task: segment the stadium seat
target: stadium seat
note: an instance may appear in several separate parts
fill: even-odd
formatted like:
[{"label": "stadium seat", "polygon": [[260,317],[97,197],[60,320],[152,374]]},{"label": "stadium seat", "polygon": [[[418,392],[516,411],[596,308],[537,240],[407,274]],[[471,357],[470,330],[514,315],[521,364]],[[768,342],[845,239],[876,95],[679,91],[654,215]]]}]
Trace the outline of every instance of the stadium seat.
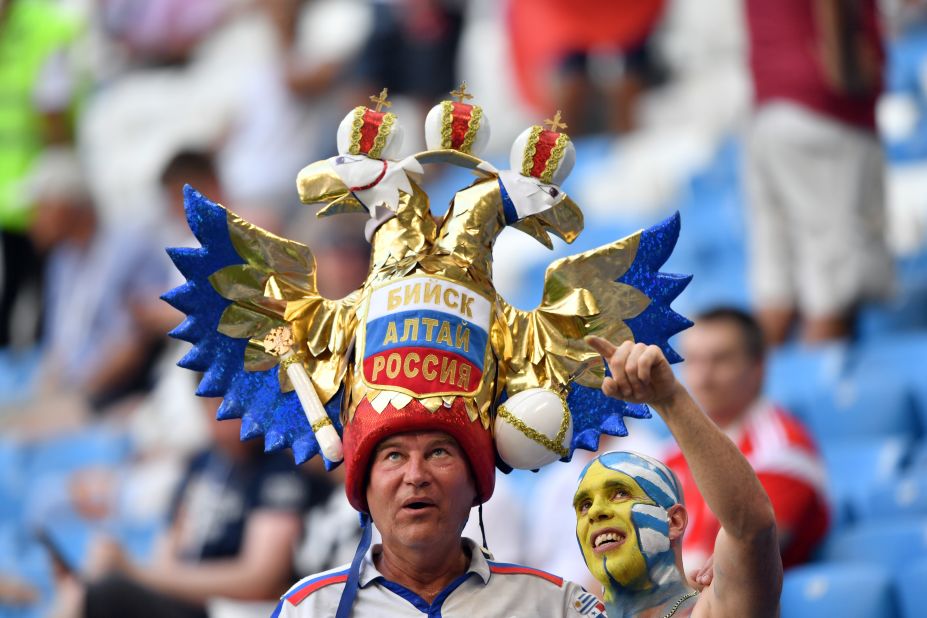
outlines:
[{"label": "stadium seat", "polygon": [[22,449],[18,443],[8,438],[0,438],[0,522],[18,517],[23,503],[24,479],[22,473],[23,460]]},{"label": "stadium seat", "polygon": [[866,519],[896,519],[900,517],[927,517],[927,475],[910,472],[899,478],[891,479],[875,486],[868,493],[868,498],[859,503],[860,517]]},{"label": "stadium seat", "polygon": [[814,399],[820,392],[832,389],[846,370],[848,363],[848,347],[842,343],[830,344],[810,347],[798,344],[789,344],[771,351],[767,359],[767,371],[765,385],[766,396],[784,406],[799,418],[806,419]]},{"label": "stadium seat", "polygon": [[791,569],[785,574],[781,599],[781,618],[819,618],[823,616],[841,616],[865,618],[896,618],[897,614],[890,573],[878,567],[864,564],[812,564]]},{"label": "stadium seat", "polygon": [[915,333],[927,329],[927,313],[923,309],[927,300],[927,251],[922,250],[911,255],[907,255],[896,260],[897,290],[893,298],[881,303],[874,303],[862,307],[858,324],[858,336],[864,340],[880,337],[892,333]]},{"label": "stadium seat", "polygon": [[927,555],[927,517],[892,520],[866,521],[836,532],[826,540],[819,555],[823,560],[838,562],[864,562],[871,565],[878,565],[893,573],[899,572],[912,561]]},{"label": "stadium seat", "polygon": [[903,381],[913,395],[919,417],[922,431],[927,432],[927,380],[924,381],[923,360],[927,358],[927,333],[907,333],[864,341],[854,353],[854,362],[858,372],[876,367],[882,372],[891,374],[895,379]]},{"label": "stadium seat", "polygon": [[129,455],[130,445],[126,435],[113,431],[97,427],[92,427],[73,433],[59,436],[31,445],[27,450],[26,473],[30,479],[43,475],[61,472],[69,472],[83,467],[96,466],[114,466],[124,461]]},{"label": "stadium seat", "polygon": [[859,517],[860,503],[866,500],[866,489],[870,487],[897,477],[900,473],[910,451],[912,442],[909,438],[895,438],[873,439],[859,438],[822,444],[821,452],[828,472],[831,502],[834,508],[832,527],[835,530]]},{"label": "stadium seat", "polygon": [[11,410],[15,410],[18,405],[22,405],[33,394],[36,378],[41,357],[41,350],[37,347],[25,350],[14,350],[7,348],[0,348],[0,406],[6,407]]},{"label": "stadium seat", "polygon": [[911,451],[909,467],[909,472],[916,474],[927,474],[927,440],[923,439],[913,447]]},{"label": "stadium seat", "polygon": [[858,370],[844,376],[829,389],[823,390],[812,398],[804,416],[812,432],[820,443],[845,438],[881,436],[902,436],[917,437],[920,433],[920,424],[915,408],[914,397],[904,380],[895,374],[885,371],[870,371]]},{"label": "stadium seat", "polygon": [[901,610],[901,617],[906,618],[919,618],[924,616],[927,605],[927,558],[922,558],[902,568],[896,577],[896,589]]}]

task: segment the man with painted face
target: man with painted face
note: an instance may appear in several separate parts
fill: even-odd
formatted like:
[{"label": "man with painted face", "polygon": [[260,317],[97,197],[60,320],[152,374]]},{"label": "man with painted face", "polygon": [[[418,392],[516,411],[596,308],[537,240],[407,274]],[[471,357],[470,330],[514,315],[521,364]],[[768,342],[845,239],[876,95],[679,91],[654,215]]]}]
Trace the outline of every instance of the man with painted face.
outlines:
[{"label": "man with painted face", "polygon": [[714,546],[713,579],[700,591],[685,578],[680,544],[687,524],[687,514],[676,476],[661,462],[639,454],[619,452],[603,454],[591,462],[581,475],[574,502],[577,518],[577,537],[589,570],[603,584],[607,612],[610,617],[720,616],[777,616],[782,582],[782,567],[772,506],[753,470],[738,449],[703,413],[675,377],[660,348],[627,341],[618,347],[598,337],[590,337],[587,342],[605,358],[612,375],[602,384],[604,394],[633,403],[648,403],[664,419],[686,458],[701,494],[722,525]]}]

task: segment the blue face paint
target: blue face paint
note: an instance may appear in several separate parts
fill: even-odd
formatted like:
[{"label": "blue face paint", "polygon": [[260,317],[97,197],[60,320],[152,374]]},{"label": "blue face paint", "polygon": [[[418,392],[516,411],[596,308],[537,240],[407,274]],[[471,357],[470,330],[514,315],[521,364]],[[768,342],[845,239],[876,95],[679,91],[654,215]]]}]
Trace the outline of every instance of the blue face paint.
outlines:
[{"label": "blue face paint", "polygon": [[[577,513],[577,538],[590,570],[604,586],[609,615],[633,615],[640,609],[654,606],[686,589],[684,581],[676,566],[675,555],[669,539],[669,509],[683,501],[679,483],[672,471],[659,461],[636,453],[613,452],[601,455],[590,463],[581,473],[574,503]],[[617,537],[614,541],[602,540]]]}]

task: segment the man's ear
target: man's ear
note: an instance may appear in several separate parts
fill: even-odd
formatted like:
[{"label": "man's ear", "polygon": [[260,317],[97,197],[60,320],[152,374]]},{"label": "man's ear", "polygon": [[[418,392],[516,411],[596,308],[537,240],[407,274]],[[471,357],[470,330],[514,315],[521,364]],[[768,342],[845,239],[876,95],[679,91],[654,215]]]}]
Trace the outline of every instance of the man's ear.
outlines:
[{"label": "man's ear", "polygon": [[688,520],[687,512],[684,506],[680,504],[676,504],[667,511],[669,522],[669,538],[671,542],[681,538],[687,526]]}]

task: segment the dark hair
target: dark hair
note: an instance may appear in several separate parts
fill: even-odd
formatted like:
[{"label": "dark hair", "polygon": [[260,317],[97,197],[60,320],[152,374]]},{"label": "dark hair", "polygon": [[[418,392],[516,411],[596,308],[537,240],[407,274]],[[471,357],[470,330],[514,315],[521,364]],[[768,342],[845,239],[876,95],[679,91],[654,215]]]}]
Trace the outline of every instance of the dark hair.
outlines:
[{"label": "dark hair", "polygon": [[755,360],[760,361],[764,358],[766,346],[762,330],[758,322],[750,313],[733,307],[721,306],[709,310],[702,313],[695,318],[695,323],[720,322],[728,322],[737,326],[740,331],[743,345],[748,355]]},{"label": "dark hair", "polygon": [[216,170],[212,154],[204,150],[181,150],[172,157],[162,170],[160,177],[161,182],[165,183],[175,178],[187,178],[191,176],[216,176]]}]

